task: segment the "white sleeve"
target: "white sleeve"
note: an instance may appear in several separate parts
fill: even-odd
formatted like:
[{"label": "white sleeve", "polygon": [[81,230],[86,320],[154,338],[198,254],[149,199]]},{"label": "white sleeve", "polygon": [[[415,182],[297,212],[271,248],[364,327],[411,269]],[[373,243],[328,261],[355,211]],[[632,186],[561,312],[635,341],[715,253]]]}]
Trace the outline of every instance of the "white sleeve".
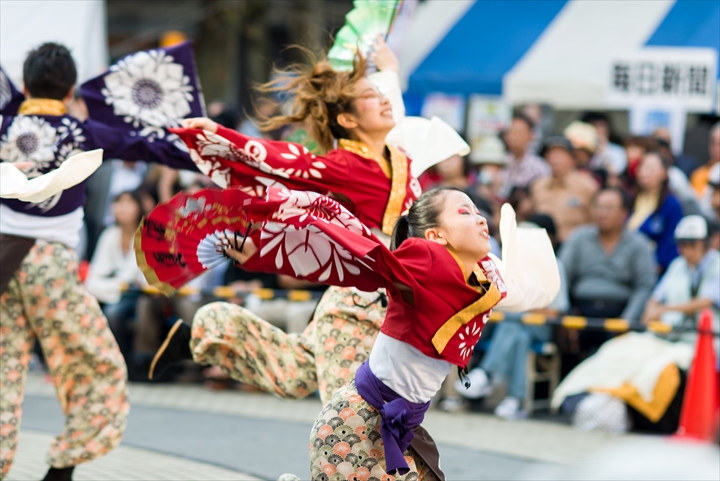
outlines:
[{"label": "white sleeve", "polygon": [[429,120],[421,117],[406,117],[392,129],[386,138],[387,143],[399,147],[405,151],[411,160],[411,172],[413,176],[417,177],[430,167],[454,155],[464,156],[470,154],[470,147],[458,133],[446,123],[437,117],[433,117]]},{"label": "white sleeve", "polygon": [[59,168],[38,177],[28,180],[24,173],[11,164],[6,162],[0,163],[0,197],[17,199],[28,202],[39,203],[53,196],[62,191],[80,183],[88,177],[101,165],[103,152],[101,148],[75,155],[63,161]]},{"label": "white sleeve", "polygon": [[104,230],[100,236],[96,248],[89,266],[88,274],[85,283],[86,289],[101,302],[111,304],[117,303],[120,300],[123,281],[115,276],[116,267],[113,261],[113,256],[117,256],[117,246],[113,244],[119,244],[116,233],[116,228],[110,227]]},{"label": "white sleeve", "polygon": [[547,307],[556,297],[560,288],[560,275],[552,244],[545,230],[536,228],[518,228],[515,218],[515,212],[509,204],[504,204],[501,209],[500,231],[502,243],[502,261],[491,254],[507,287],[507,296],[499,302],[496,308],[501,311],[514,312],[523,312]]}]

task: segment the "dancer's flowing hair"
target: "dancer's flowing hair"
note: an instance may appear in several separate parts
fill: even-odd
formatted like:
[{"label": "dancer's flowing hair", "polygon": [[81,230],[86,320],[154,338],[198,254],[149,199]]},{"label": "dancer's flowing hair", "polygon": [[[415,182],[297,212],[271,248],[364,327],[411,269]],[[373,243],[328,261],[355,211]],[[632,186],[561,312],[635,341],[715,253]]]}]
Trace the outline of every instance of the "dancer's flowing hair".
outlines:
[{"label": "dancer's flowing hair", "polygon": [[275,70],[276,77],[271,81],[256,87],[257,92],[264,94],[282,94],[292,98],[290,113],[286,115],[279,115],[260,119],[258,125],[261,130],[270,131],[291,123],[305,123],[311,135],[324,152],[332,150],[336,139],[349,138],[349,134],[337,121],[338,115],[347,112],[354,113],[354,96],[353,85],[365,76],[367,65],[366,59],[359,54],[354,59],[352,71],[335,71],[327,60],[320,60],[309,50],[298,47],[306,53],[311,61],[311,65],[295,64],[283,70]]}]

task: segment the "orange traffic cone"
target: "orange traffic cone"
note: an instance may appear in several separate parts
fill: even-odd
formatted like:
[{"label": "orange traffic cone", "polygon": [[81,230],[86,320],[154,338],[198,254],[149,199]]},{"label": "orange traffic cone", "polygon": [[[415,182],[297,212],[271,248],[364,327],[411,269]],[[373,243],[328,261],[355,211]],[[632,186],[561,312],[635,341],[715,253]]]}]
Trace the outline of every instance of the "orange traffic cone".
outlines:
[{"label": "orange traffic cone", "polygon": [[720,395],[716,370],[716,356],[713,346],[712,321],[712,312],[706,308],[700,315],[699,330],[695,355],[688,377],[677,436],[687,437],[710,441],[714,438],[718,425],[718,409],[720,405]]}]

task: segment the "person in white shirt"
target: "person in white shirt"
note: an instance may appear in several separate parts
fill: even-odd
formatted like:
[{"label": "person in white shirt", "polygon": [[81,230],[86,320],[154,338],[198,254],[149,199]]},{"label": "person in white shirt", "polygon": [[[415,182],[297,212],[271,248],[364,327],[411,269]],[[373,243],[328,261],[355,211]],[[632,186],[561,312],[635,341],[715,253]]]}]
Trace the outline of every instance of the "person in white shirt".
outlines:
[{"label": "person in white shirt", "polygon": [[109,326],[117,340],[121,351],[127,362],[132,348],[132,339],[130,323],[135,316],[136,305],[138,296],[137,292],[123,292],[127,287],[144,285],[145,281],[141,271],[137,265],[133,248],[133,239],[137,228],[144,213],[140,196],[132,191],[124,191],[117,196],[111,206],[115,222],[104,230],[101,235],[91,261],[85,285],[86,289],[97,298],[108,320]]},{"label": "person in white shirt", "polygon": [[[656,286],[645,308],[642,318],[644,323],[659,320],[674,327],[686,327],[694,330],[701,311],[709,308],[713,315],[714,331],[720,326],[720,253],[711,247],[706,220],[700,215],[691,215],[683,218],[677,226],[674,235],[680,255],[672,261],[667,270]],[[694,344],[696,335],[693,331],[681,336],[681,340]],[[720,345],[716,337],[715,341],[716,351],[720,349]]]}]

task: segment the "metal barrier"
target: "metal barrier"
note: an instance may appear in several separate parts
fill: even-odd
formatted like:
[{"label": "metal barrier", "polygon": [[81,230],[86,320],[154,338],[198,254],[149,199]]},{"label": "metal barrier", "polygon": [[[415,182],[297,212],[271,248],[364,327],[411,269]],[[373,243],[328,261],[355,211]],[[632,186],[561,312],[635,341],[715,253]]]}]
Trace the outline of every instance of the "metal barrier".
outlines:
[{"label": "metal barrier", "polygon": [[[635,321],[629,321],[624,319],[600,318],[590,318],[572,315],[549,318],[543,314],[533,313],[527,313],[521,316],[522,323],[530,325],[558,325],[569,329],[584,330],[599,330],[611,332],[648,331],[658,334],[667,334],[671,332],[696,332],[696,329],[682,328],[676,328],[659,321],[652,321],[646,324]],[[320,298],[323,293],[316,291],[271,289],[263,288],[250,291],[241,291],[228,286],[221,286],[208,290],[185,286],[179,289],[176,294],[181,296],[198,295],[226,299],[252,294],[263,300],[268,300],[282,298],[297,302],[307,301]],[[129,288],[125,286],[123,290],[127,292],[139,292],[149,295],[161,295],[159,290],[151,286],[147,286],[140,288]],[[499,322],[504,320],[506,313],[495,310],[491,314],[489,322]],[[720,332],[711,332],[715,337],[720,337]]]},{"label": "metal barrier", "polygon": [[[659,321],[651,321],[646,324],[636,321],[631,321],[624,319],[602,318],[590,318],[579,316],[562,316],[550,318],[542,314],[534,313],[526,313],[521,316],[521,322],[530,325],[558,325],[569,329],[584,330],[599,330],[611,332],[644,331],[649,331],[658,334],[667,334],[673,332],[677,333],[688,332],[698,332],[698,329],[688,328],[674,328],[670,325]],[[489,322],[502,322],[505,318],[505,313],[500,311],[492,311]],[[713,332],[709,332],[716,337],[720,337],[720,332]]]},{"label": "metal barrier", "polygon": [[[186,296],[197,295],[227,299],[252,294],[263,300],[268,300],[281,298],[296,302],[301,302],[320,298],[324,292],[301,290],[290,290],[262,288],[246,291],[238,290],[228,286],[220,286],[213,289],[201,289],[185,286],[177,290],[176,296]],[[127,285],[122,288],[123,292],[135,292],[150,295],[161,295],[161,293],[157,288],[150,286],[145,286],[141,288],[129,287]]]}]

